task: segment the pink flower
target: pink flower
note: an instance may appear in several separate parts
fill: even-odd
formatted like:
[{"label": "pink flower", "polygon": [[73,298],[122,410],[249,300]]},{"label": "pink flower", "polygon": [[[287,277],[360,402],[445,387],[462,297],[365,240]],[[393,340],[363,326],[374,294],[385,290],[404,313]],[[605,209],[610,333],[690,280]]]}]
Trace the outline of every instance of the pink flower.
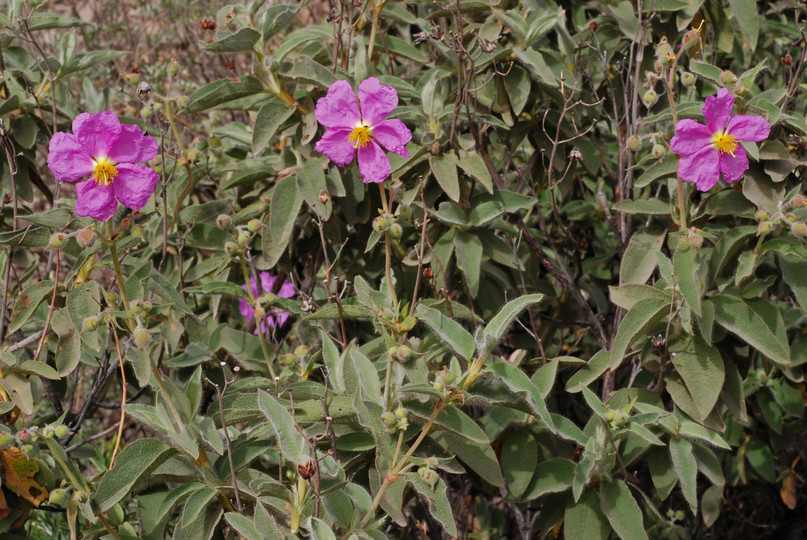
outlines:
[{"label": "pink flower", "polygon": [[108,221],[115,213],[118,202],[129,208],[136,210],[143,207],[152,193],[158,180],[158,175],[153,169],[136,163],[150,161],[157,154],[157,141],[152,137],[144,135],[138,126],[121,124],[116,114],[110,111],[103,111],[96,114],[86,113],[79,114],[73,121],[73,133],[56,132],[49,143],[48,166],[59,181],[76,182],[86,177],[90,178],[76,185],[77,195],[75,211],[78,216],[91,217],[100,221]]},{"label": "pink flower", "polygon": [[[256,282],[254,277],[250,278],[250,286],[255,297],[267,293],[271,293],[276,277],[266,272],[261,272],[259,276],[261,283],[261,292],[257,288]],[[261,325],[263,333],[267,332],[269,327],[282,326],[288,318],[290,314],[284,311],[277,311],[274,316],[266,316]],[[286,279],[278,291],[277,296],[284,298],[293,298],[296,293],[294,285]],[[239,312],[250,322],[254,316],[254,309],[246,299],[239,299]],[[242,289],[249,292],[246,285],[242,285]],[[256,328],[254,334],[258,335],[258,328]]]},{"label": "pink flower", "polygon": [[698,190],[709,191],[718,181],[721,172],[725,182],[733,182],[740,179],[749,166],[747,154],[738,141],[758,142],[767,138],[770,131],[770,125],[763,117],[754,115],[738,115],[730,116],[735,97],[723,87],[716,96],[708,96],[702,110],[707,124],[706,126],[689,119],[680,120],[676,125],[676,133],[670,142],[672,150],[681,156],[678,166],[678,173],[682,180],[695,183]]},{"label": "pink flower", "polygon": [[326,96],[318,100],[315,115],[320,124],[328,128],[324,135],[316,144],[315,149],[324,154],[341,167],[351,163],[357,150],[359,169],[364,182],[381,182],[387,178],[391,171],[390,163],[381,146],[391,152],[408,158],[409,154],[405,146],[412,138],[410,130],[398,119],[384,120],[398,105],[398,96],[394,87],[380,84],[377,78],[371,77],[360,83],[357,100],[350,84],[344,80],[334,82],[330,87]]}]

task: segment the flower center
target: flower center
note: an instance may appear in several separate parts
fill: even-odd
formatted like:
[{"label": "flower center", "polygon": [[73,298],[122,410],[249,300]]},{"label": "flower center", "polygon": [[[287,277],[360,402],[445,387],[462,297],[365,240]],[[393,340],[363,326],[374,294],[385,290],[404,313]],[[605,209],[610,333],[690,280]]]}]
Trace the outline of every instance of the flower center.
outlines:
[{"label": "flower center", "polygon": [[109,186],[113,181],[115,177],[119,174],[113,163],[107,158],[104,158],[97,160],[93,170],[92,179],[99,185],[103,187]]},{"label": "flower center", "polygon": [[372,128],[362,124],[358,124],[347,137],[349,141],[354,148],[363,148],[369,144],[372,132]]},{"label": "flower center", "polygon": [[713,143],[721,154],[730,154],[734,158],[734,152],[737,150],[738,144],[734,136],[724,132],[715,133]]}]

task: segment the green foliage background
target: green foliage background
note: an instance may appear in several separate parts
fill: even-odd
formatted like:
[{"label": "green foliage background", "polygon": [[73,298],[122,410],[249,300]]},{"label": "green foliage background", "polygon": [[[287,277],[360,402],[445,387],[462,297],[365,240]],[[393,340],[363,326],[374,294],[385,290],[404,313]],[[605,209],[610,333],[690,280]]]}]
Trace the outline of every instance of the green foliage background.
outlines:
[{"label": "green foliage background", "polygon": [[[784,538],[804,536],[804,364],[807,360],[807,266],[805,184],[807,127],[804,73],[806,4],[788,0],[501,1],[279,3],[258,0],[227,6],[166,1],[154,8],[121,2],[94,10],[78,1],[69,15],[59,3],[11,1],[0,11],[0,128],[2,187],[0,351],[0,533],[5,538],[569,538]],[[120,211],[108,227],[73,215],[74,191],[56,182],[46,167],[47,141],[82,111],[112,110],[158,139],[161,184],[141,212]],[[380,188],[362,182],[355,165],[340,169],[313,149],[323,131],[314,118],[315,103],[337,79],[357,85],[371,75],[396,88],[401,103],[395,113],[414,132],[407,159],[391,155],[393,174]],[[667,147],[677,118],[702,119],[702,101],[722,87],[736,94],[735,113],[763,115],[773,127],[768,141],[744,144],[752,164],[742,180],[701,193],[676,178],[677,158]],[[292,312],[288,322],[260,338],[238,311],[238,299],[256,302],[240,286],[263,270],[296,284],[296,298],[263,298],[265,312]],[[69,241],[57,251],[50,237],[60,231]]]}]

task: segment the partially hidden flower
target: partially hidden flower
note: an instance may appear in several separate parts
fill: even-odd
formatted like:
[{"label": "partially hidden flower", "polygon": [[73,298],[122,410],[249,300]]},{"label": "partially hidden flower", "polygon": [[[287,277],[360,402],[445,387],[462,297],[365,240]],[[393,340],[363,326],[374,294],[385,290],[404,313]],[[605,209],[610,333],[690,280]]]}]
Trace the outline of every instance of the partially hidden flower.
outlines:
[{"label": "partially hidden flower", "polygon": [[153,169],[139,163],[150,161],[156,156],[158,148],[156,140],[152,137],[144,135],[138,125],[122,125],[116,114],[110,111],[103,111],[96,114],[80,113],[72,123],[73,133],[56,132],[50,140],[47,162],[50,169],[58,180],[72,183],[90,177],[76,185],[77,195],[75,211],[78,216],[91,217],[100,221],[108,221],[114,214],[119,203],[134,210],[144,207],[158,182],[158,175]]},{"label": "partially hidden flower", "polygon": [[[266,272],[261,272],[259,275],[261,290],[258,290],[255,278],[250,278],[250,285],[253,294],[256,298],[263,294],[272,292],[276,277]],[[282,326],[290,315],[287,311],[276,311],[271,315],[266,316],[259,326],[264,334],[267,333],[269,327]],[[253,320],[255,310],[246,299],[239,299],[239,313],[249,321]],[[293,298],[296,293],[296,289],[291,281],[285,280],[278,291],[277,296],[284,298]],[[242,289],[250,293],[246,285],[242,285]],[[259,331],[257,327],[253,333],[257,335]]]},{"label": "partially hidden flower", "polygon": [[706,126],[689,119],[680,120],[676,125],[676,133],[670,142],[671,149],[681,156],[678,165],[678,174],[682,180],[695,183],[698,190],[707,192],[718,182],[721,172],[725,182],[734,182],[740,179],[749,166],[747,154],[738,141],[758,142],[766,139],[770,132],[770,124],[763,117],[755,115],[731,115],[735,97],[724,87],[714,96],[708,96],[702,110],[706,121]]},{"label": "partially hidden flower", "polygon": [[357,152],[359,169],[364,182],[382,182],[390,175],[391,169],[390,163],[382,147],[388,151],[406,157],[410,157],[405,145],[413,138],[410,131],[400,119],[384,120],[398,105],[397,92],[394,87],[381,84],[377,78],[372,77],[363,81],[358,88],[358,101],[350,84],[344,80],[335,81],[330,87],[326,96],[317,101],[315,116],[319,123],[328,128],[324,135],[316,144],[315,148],[340,166],[349,165]]}]

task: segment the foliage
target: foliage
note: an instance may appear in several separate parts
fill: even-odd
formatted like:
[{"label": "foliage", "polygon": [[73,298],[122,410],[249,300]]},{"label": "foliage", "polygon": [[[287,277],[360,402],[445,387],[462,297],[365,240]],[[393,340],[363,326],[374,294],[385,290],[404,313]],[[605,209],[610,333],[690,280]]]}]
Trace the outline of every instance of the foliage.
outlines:
[{"label": "foliage", "polygon": [[[807,58],[803,2],[732,0],[434,2],[279,3],[255,0],[223,7],[194,33],[167,58],[132,57],[122,36],[40,2],[10,1],[0,14],[0,131],[3,202],[0,382],[0,533],[9,538],[261,538],[512,537],[619,538],[761,537],[772,530],[799,535],[807,526],[790,511],[802,505],[807,301],[804,63]],[[75,216],[73,188],[55,181],[46,166],[48,140],[82,112],[105,110],[147,130],[161,145],[153,166],[161,178],[147,206],[135,212],[121,207],[107,225]],[[379,186],[364,183],[355,164],[339,168],[313,148],[324,131],[315,118],[315,105],[337,79],[356,87],[371,76],[398,90],[396,117],[413,131],[407,157],[390,154],[392,176]],[[723,87],[736,95],[735,113],[763,116],[773,128],[767,141],[742,144],[752,163],[740,181],[701,192],[679,178],[669,143],[679,119],[703,120],[701,105]],[[241,287],[269,271],[272,291]],[[167,22],[190,14],[166,1]],[[277,294],[288,279],[297,296]]]}]

